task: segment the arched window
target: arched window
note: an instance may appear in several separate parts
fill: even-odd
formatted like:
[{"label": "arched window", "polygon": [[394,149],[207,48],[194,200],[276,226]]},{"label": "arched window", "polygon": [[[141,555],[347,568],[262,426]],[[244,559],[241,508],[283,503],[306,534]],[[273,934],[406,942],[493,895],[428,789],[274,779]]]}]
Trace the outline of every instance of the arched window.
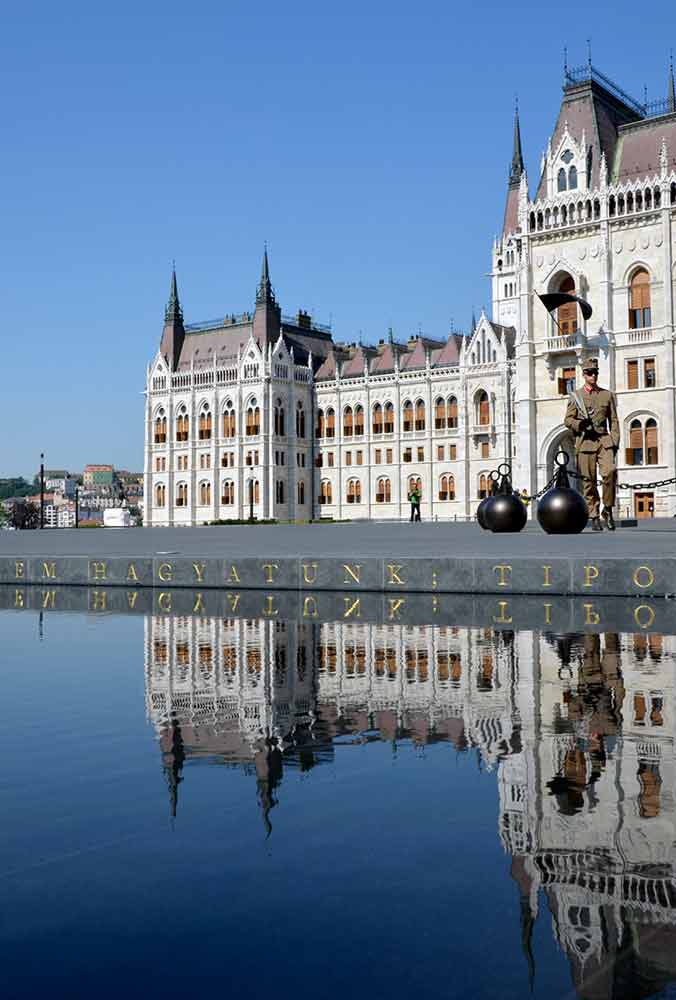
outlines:
[{"label": "arched window", "polygon": [[325,420],[324,411],[320,408],[317,412],[316,433],[316,437],[319,439],[323,438],[325,434]]},{"label": "arched window", "polygon": [[296,409],[296,434],[297,438],[304,439],[306,435],[305,430],[305,411],[302,403],[298,401]]},{"label": "arched window", "polygon": [[645,429],[645,452],[647,465],[654,465],[658,464],[657,422],[654,418],[650,418],[646,420]]},{"label": "arched window", "polygon": [[616,213],[616,201],[614,195],[610,195],[608,204],[608,208],[609,216],[614,217]]},{"label": "arched window", "polygon": [[166,443],[167,419],[164,411],[162,408],[159,412],[155,420],[154,431],[154,443],[158,444],[162,444]]},{"label": "arched window", "polygon": [[486,426],[490,424],[490,403],[488,395],[486,391],[482,390],[476,395],[476,411],[477,423],[482,426]]},{"label": "arched window", "polygon": [[363,436],[364,432],[364,409],[360,404],[355,407],[354,416],[354,436]]},{"label": "arched window", "polygon": [[529,219],[529,231],[535,231],[536,225],[536,220],[535,213],[531,211]]},{"label": "arched window", "polygon": [[236,421],[235,412],[231,401],[227,401],[223,413],[223,438],[234,438],[236,434]]},{"label": "arched window", "polygon": [[439,500],[444,501],[451,501],[455,499],[455,490],[454,477],[449,474],[441,475],[439,486]]},{"label": "arched window", "polygon": [[484,499],[488,494],[488,482],[486,474],[483,473],[478,476],[478,488],[477,495],[478,499]]},{"label": "arched window", "polygon": [[630,281],[629,300],[629,325],[630,329],[646,328],[651,326],[651,301],[650,278],[648,273],[643,267],[635,272]]},{"label": "arched window", "polygon": [[390,402],[386,402],[384,406],[384,434],[390,434],[394,433],[394,405]]},{"label": "arched window", "polygon": [[155,488],[155,507],[164,507],[166,502],[166,486],[163,484],[157,484]]},{"label": "arched window", "polygon": [[199,490],[200,505],[205,506],[211,504],[211,486],[209,482],[204,481],[200,483]]},{"label": "arched window", "polygon": [[662,781],[659,767],[659,763],[640,759],[637,774],[640,790],[638,800],[640,818],[656,818],[660,812],[660,801]]},{"label": "arched window", "polygon": [[282,504],[284,503],[284,498],[285,494],[284,489],[284,481],[279,478],[276,482],[276,502]]},{"label": "arched window", "polygon": [[413,427],[414,413],[412,401],[408,400],[404,403],[402,411],[403,421],[403,431],[404,433],[413,431]]},{"label": "arched window", "polygon": [[634,198],[632,192],[628,192],[626,198],[626,202],[627,212],[629,213],[633,212],[634,208]]},{"label": "arched window", "polygon": [[647,188],[644,192],[644,203],[646,211],[652,207],[652,194],[651,189]]},{"label": "arched window", "polygon": [[322,480],[320,486],[320,492],[319,501],[320,505],[332,504],[332,486],[330,480]]},{"label": "arched window", "polygon": [[328,438],[335,438],[335,411],[330,407],[326,412],[326,421],[325,436]]},{"label": "arched window", "polygon": [[248,480],[246,484],[246,503],[251,504],[252,495],[253,493],[253,503],[257,505],[260,503],[260,485],[258,480]]},{"label": "arched window", "polygon": [[625,200],[623,194],[619,194],[617,198],[617,215],[623,215],[625,210]]},{"label": "arched window", "polygon": [[199,440],[210,440],[212,431],[212,419],[211,414],[208,408],[203,408],[200,412],[199,417],[198,436]]},{"label": "arched window", "polygon": [[656,187],[653,194],[653,202],[655,209],[659,208],[661,204],[661,193],[660,188]]},{"label": "arched window", "polygon": [[417,489],[420,495],[421,501],[423,497],[423,488],[422,481],[421,477],[417,476],[408,476],[408,495],[415,489]]},{"label": "arched window", "polygon": [[568,189],[573,190],[577,188],[578,184],[577,170],[574,165],[569,168],[568,179]]},{"label": "arched window", "polygon": [[383,410],[380,403],[376,403],[373,408],[372,413],[372,431],[374,435],[378,435],[382,433],[383,429]]},{"label": "arched window", "polygon": [[350,479],[347,484],[347,502],[350,504],[357,504],[361,503],[362,496],[361,491],[361,482],[357,479]]},{"label": "arched window", "polygon": [[305,484],[302,480],[297,483],[297,499],[298,505],[305,505]]},{"label": "arched window", "polygon": [[252,399],[248,407],[246,413],[246,436],[256,436],[260,434],[260,409],[255,399]]},{"label": "arched window", "polygon": [[285,411],[281,399],[277,399],[274,409],[274,434],[281,437],[285,436]]},{"label": "arched window", "polygon": [[188,505],[188,488],[187,483],[180,483],[177,485],[176,502],[176,507],[183,507]]},{"label": "arched window", "polygon": [[178,415],[176,423],[176,442],[184,442],[188,441],[189,433],[189,419],[186,411],[183,408]]},{"label": "arched window", "polygon": [[566,173],[565,169],[561,167],[558,172],[557,179],[557,191],[560,192],[565,191],[567,187]]},{"label": "arched window", "polygon": [[672,205],[676,204],[676,182],[672,182],[670,188],[670,201]]},{"label": "arched window", "polygon": [[640,190],[636,192],[635,201],[637,211],[642,211],[643,207],[643,196]]},{"label": "arched window", "polygon": [[227,506],[232,506],[235,502],[235,486],[233,480],[225,480],[222,484],[221,504]]},{"label": "arched window", "polygon": [[629,444],[626,450],[626,465],[642,465],[644,460],[643,445],[643,428],[640,420],[636,419],[630,423],[629,432]]},{"label": "arched window", "polygon": [[[557,313],[557,318],[560,329],[563,334],[571,334],[577,332],[578,328],[577,309],[577,303],[566,303],[558,308]],[[561,282],[559,286],[559,291],[575,295],[575,283],[573,279],[570,275],[566,275]]]},{"label": "arched window", "polygon": [[435,403],[435,429],[444,429],[446,426],[446,405],[443,398],[439,397]]},{"label": "arched window", "polygon": [[377,480],[376,489],[376,503],[391,503],[391,486],[390,479],[386,477],[381,477]]},{"label": "arched window", "polygon": [[351,406],[347,406],[344,411],[343,420],[343,437],[351,437],[353,433],[353,412]]}]

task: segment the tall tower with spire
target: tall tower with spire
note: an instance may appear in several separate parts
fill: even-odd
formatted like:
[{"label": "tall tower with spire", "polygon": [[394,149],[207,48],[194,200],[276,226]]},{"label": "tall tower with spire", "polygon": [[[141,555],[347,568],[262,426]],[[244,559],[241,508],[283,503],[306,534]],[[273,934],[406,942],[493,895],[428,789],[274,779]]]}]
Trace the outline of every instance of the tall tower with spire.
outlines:
[{"label": "tall tower with spire", "polygon": [[170,287],[170,293],[165,312],[164,328],[161,340],[160,351],[172,371],[176,370],[181,350],[185,337],[185,333],[182,310],[180,304],[178,292],[175,266],[173,266]]},{"label": "tall tower with spire", "polygon": [[281,328],[281,310],[276,300],[270,279],[267,245],[264,250],[260,281],[256,293],[256,301],[253,325],[253,336],[263,350],[269,342],[274,344],[279,336]]},{"label": "tall tower with spire", "polygon": [[509,171],[507,200],[506,204],[503,228],[503,235],[515,232],[518,226],[518,216],[519,188],[525,168],[523,159],[520,129],[518,102],[515,107],[513,141],[513,153]]}]

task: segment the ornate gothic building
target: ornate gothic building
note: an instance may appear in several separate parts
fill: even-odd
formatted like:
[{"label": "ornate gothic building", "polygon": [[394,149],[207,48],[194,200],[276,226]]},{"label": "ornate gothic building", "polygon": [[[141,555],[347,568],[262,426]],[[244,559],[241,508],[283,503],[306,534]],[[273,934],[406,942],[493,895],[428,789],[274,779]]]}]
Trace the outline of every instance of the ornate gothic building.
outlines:
[{"label": "ornate gothic building", "polygon": [[[676,475],[676,399],[674,391],[674,301],[676,241],[676,97],[671,69],[666,100],[649,104],[636,102],[590,64],[578,70],[565,69],[562,104],[534,186],[524,169],[518,113],[502,231],[492,248],[492,313],[481,317],[468,336],[453,333],[439,340],[418,336],[402,344],[391,338],[372,347],[334,342],[331,332],[302,311],[292,318],[283,316],[272,289],[266,253],[254,311],[193,325],[184,324],[174,273],[160,347],[146,375],[145,524],[159,525],[197,524],[218,518],[247,517],[290,519],[318,517],[398,519],[408,514],[407,495],[414,484],[422,490],[422,517],[443,520],[471,518],[486,489],[488,472],[504,460],[513,463],[515,485],[533,493],[550,478],[557,449],[572,444],[562,423],[567,393],[579,376],[580,355],[592,352],[598,355],[602,382],[617,393],[622,439],[618,461],[620,482],[648,483]],[[669,486],[620,491],[619,514],[676,514],[676,490]],[[537,295],[566,289],[585,297],[594,309],[587,322],[576,307],[564,306],[550,317]]]}]

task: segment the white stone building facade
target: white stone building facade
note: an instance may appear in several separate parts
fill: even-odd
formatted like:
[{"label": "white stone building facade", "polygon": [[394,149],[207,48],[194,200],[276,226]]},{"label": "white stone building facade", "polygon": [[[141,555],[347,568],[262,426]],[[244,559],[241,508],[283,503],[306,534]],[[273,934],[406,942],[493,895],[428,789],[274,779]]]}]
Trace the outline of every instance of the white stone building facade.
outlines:
[{"label": "white stone building facade", "polygon": [[[468,337],[454,333],[440,340],[419,336],[400,344],[391,337],[374,347],[334,343],[331,334],[303,312],[284,318],[272,292],[266,254],[254,312],[184,327],[174,275],[161,346],[146,375],[144,524],[185,525],[235,518],[311,519],[316,517],[394,519],[408,517],[411,486],[421,489],[423,519],[469,520],[486,490],[488,473],[504,461],[512,463],[514,485],[533,494],[551,478],[554,456],[562,445],[572,454],[572,443],[563,423],[568,391],[581,378],[580,359],[590,352],[598,357],[602,383],[617,393],[621,432],[619,482],[648,483],[676,476],[676,403],[674,391],[674,288],[676,281],[676,102],[672,72],[667,100],[653,107],[638,104],[590,66],[565,73],[562,105],[542,162],[541,176],[532,196],[523,162],[518,115],[503,228],[492,249],[492,319],[483,314]],[[618,514],[644,516],[676,514],[676,489],[671,485],[619,491]],[[550,291],[570,291],[590,301],[594,316],[585,322],[576,306],[563,306],[551,317],[537,297]]]}]

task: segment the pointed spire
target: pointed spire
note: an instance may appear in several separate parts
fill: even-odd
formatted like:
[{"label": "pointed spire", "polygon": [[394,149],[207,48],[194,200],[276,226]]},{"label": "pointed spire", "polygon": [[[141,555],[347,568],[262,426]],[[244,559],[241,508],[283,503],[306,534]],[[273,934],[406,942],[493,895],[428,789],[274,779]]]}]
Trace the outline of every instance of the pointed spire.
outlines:
[{"label": "pointed spire", "polygon": [[673,50],[670,54],[670,61],[668,85],[668,92],[667,101],[668,111],[671,113],[676,112],[676,90],[674,81],[673,58]]},{"label": "pointed spire", "polygon": [[472,334],[475,332],[477,325],[476,315],[474,306],[472,306],[471,332]]},{"label": "pointed spire", "polygon": [[513,155],[510,168],[509,181],[510,186],[518,186],[524,169],[521,141],[518,102],[517,97],[515,106],[513,148]]},{"label": "pointed spire", "polygon": [[264,247],[264,252],[260,282],[257,290],[256,299],[256,303],[270,302],[274,302],[274,295],[269,275],[269,267],[267,249],[267,242]]},{"label": "pointed spire", "polygon": [[170,287],[170,296],[165,311],[165,322],[182,322],[183,318],[178,294],[176,274],[175,261],[172,261],[172,273]]}]

